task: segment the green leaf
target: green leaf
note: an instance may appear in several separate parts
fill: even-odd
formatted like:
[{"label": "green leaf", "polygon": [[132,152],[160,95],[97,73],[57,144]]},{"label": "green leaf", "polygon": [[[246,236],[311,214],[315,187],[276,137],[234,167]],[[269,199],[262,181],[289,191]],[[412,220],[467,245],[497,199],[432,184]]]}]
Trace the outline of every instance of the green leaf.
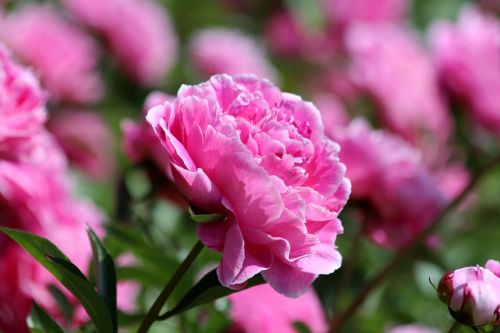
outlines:
[{"label": "green leaf", "polygon": [[69,260],[55,245],[45,238],[23,231],[2,227],[0,227],[0,230],[11,238],[31,254],[31,256],[41,264],[77,298],[85,309],[99,333],[108,333],[113,331],[113,326],[110,314],[105,304],[94,288],[76,266],[72,264]]},{"label": "green leaf", "polygon": [[223,220],[226,216],[225,214],[217,214],[219,213],[211,214],[197,214],[190,205],[188,209],[190,219],[198,223],[206,223],[219,221]]},{"label": "green leaf", "polygon": [[[238,290],[230,289],[221,285],[217,276],[216,270],[214,269],[208,273],[197,283],[192,287],[175,307],[161,316],[161,319],[166,319],[184,312],[200,305],[212,302],[220,298],[225,297],[235,292],[242,291]],[[247,289],[260,284],[265,283],[264,279],[259,275],[258,275],[249,280],[245,289]]]},{"label": "green leaf", "polygon": [[295,322],[293,323],[294,329],[295,329],[297,333],[311,333],[311,332],[307,326],[304,323],[300,322]]},{"label": "green leaf", "polygon": [[27,319],[27,324],[29,328],[31,333],[64,333],[60,326],[41,308],[33,301],[31,313]]},{"label": "green leaf", "polygon": [[111,315],[114,330],[112,331],[116,333],[118,329],[117,324],[116,286],[116,272],[113,259],[108,252],[99,238],[91,228],[90,226],[87,226],[87,231],[92,247],[96,267],[97,289],[99,294],[103,299]]}]

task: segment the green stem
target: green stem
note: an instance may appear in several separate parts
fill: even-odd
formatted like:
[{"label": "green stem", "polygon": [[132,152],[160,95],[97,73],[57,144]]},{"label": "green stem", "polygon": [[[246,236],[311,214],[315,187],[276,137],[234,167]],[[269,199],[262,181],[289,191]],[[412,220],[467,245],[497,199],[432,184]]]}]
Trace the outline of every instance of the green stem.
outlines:
[{"label": "green stem", "polygon": [[203,248],[204,247],[200,240],[198,241],[170,279],[166,285],[149,310],[142,322],[139,328],[138,333],[146,333],[152,325],[156,320],[162,308],[175,288],[196,258]]},{"label": "green stem", "polygon": [[460,326],[461,328],[461,324],[456,321],[455,321],[451,327],[450,328],[448,332],[449,333],[455,333],[459,332]]},{"label": "green stem", "polygon": [[485,175],[500,162],[500,154],[489,163],[475,175],[468,185],[454,200],[449,203],[426,229],[417,236],[413,242],[399,250],[389,262],[369,279],[365,286],[357,295],[347,309],[338,316],[333,318],[330,323],[329,333],[335,333],[340,332],[349,319],[356,312],[373,290],[386,280],[387,276],[402,262],[408,259],[418,248],[437,227],[444,218],[464,200],[470,193],[481,179]]}]

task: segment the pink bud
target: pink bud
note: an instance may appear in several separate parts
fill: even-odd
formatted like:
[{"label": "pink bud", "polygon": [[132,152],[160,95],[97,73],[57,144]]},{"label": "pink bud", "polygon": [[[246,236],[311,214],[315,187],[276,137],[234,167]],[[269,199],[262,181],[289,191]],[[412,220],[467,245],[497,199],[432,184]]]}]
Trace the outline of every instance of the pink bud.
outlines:
[{"label": "pink bud", "polygon": [[[500,289],[500,278],[493,272],[487,268],[476,266],[462,268],[445,274],[441,280],[438,287],[438,294],[441,300],[449,306],[450,314],[459,322],[465,325],[472,326],[482,326],[490,324],[499,325]],[[498,267],[500,263],[490,260],[487,267]]]}]

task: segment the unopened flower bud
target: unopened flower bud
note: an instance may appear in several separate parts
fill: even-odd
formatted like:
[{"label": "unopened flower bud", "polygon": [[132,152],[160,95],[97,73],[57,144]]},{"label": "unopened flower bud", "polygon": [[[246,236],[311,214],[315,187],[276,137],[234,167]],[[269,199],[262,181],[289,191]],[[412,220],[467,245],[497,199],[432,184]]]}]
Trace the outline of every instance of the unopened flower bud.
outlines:
[{"label": "unopened flower bud", "polygon": [[499,318],[500,300],[500,276],[494,273],[497,270],[490,270],[489,267],[498,267],[499,263],[490,260],[485,268],[479,266],[462,268],[445,274],[440,281],[438,287],[438,295],[441,300],[448,305],[451,315],[459,322],[465,325],[472,326],[496,325],[500,324]]}]

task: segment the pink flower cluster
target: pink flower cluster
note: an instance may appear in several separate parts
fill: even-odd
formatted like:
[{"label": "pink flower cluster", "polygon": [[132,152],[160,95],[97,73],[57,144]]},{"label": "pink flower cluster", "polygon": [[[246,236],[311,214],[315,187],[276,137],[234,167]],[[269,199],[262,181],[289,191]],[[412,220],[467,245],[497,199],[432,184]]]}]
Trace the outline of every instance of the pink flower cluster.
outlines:
[{"label": "pink flower cluster", "polygon": [[[2,96],[0,114],[1,133],[0,138],[0,218],[2,226],[22,229],[48,238],[63,250],[82,271],[86,272],[91,256],[91,250],[85,231],[86,223],[101,233],[102,215],[92,204],[72,196],[68,178],[65,173],[67,165],[64,155],[51,136],[43,126],[46,115],[44,95],[32,73],[14,64],[9,57],[3,46],[0,50],[0,95]],[[33,260],[27,253],[5,237],[1,235],[0,240],[1,255],[0,266],[0,330],[8,332],[28,332],[25,319],[30,309],[32,297],[52,314],[61,318],[57,305],[47,288],[53,284],[61,288],[53,276]],[[81,315],[76,321],[82,320]],[[74,301],[67,292],[66,295]]]},{"label": "pink flower cluster", "polygon": [[341,159],[347,166],[347,177],[353,182],[352,199],[358,200],[368,205],[364,227],[367,234],[375,243],[390,248],[399,248],[406,245],[428,226],[444,206],[447,201],[431,174],[424,165],[420,154],[406,142],[395,135],[382,131],[374,131],[361,118],[353,121],[344,129],[338,129],[334,137],[342,148],[339,155]]},{"label": "pink flower cluster", "polygon": [[500,104],[498,100],[500,89],[500,22],[495,16],[482,13],[476,8],[468,7],[463,9],[456,24],[441,22],[435,24],[431,29],[430,38],[437,67],[443,82],[451,94],[466,104],[467,110],[477,123],[496,134],[500,134]]},{"label": "pink flower cluster", "polygon": [[169,157],[168,174],[193,205],[203,212],[225,214],[225,220],[199,225],[199,237],[207,247],[223,253],[217,270],[219,279],[224,286],[237,287],[259,272],[275,290],[287,296],[297,297],[305,292],[318,274],[330,274],[340,266],[341,257],[335,248],[335,237],[343,231],[338,215],[346,202],[350,191],[350,182],[344,177],[345,167],[338,159],[339,146],[325,137],[319,112],[311,103],[305,102],[298,96],[282,92],[268,81],[249,75],[236,76],[216,75],[206,82],[193,86],[181,86],[176,98],[150,110],[147,118],[154,128]]},{"label": "pink flower cluster", "polygon": [[189,47],[190,55],[199,71],[207,78],[215,74],[253,74],[259,77],[266,78],[274,82],[278,76],[266,58],[263,48],[259,45],[252,38],[237,30],[213,29],[207,29],[196,33],[191,39]]},{"label": "pink flower cluster", "polygon": [[439,283],[438,290],[438,295],[443,302],[448,305],[450,312],[457,321],[466,325],[473,326],[483,326],[489,324],[500,325],[500,262],[493,260],[488,260],[484,268],[478,266],[462,268],[448,273],[443,276]]},{"label": "pink flower cluster", "polygon": [[7,15],[0,24],[0,37],[13,51],[16,55],[29,65],[34,67],[40,75],[43,85],[50,93],[53,100],[78,103],[96,102],[102,95],[104,86],[100,76],[97,71],[98,49],[92,38],[82,31],[78,27],[62,17],[55,9],[48,5],[29,5]]},{"label": "pink flower cluster", "polygon": [[234,323],[233,327],[229,331],[234,333],[238,332],[245,333],[257,332],[262,333],[293,333],[297,330],[292,326],[296,323],[301,323],[305,325],[311,333],[325,333],[327,330],[327,322],[324,316],[322,307],[314,291],[309,290],[299,298],[294,299],[288,298],[278,293],[267,285],[261,285],[230,295],[229,299],[231,306],[229,314]]},{"label": "pink flower cluster", "polygon": [[122,67],[135,79],[140,83],[147,86],[157,85],[165,76],[169,69],[173,66],[177,56],[177,39],[174,33],[170,18],[164,7],[151,0],[63,0],[65,5],[74,15],[77,19],[102,36],[107,43],[111,51],[117,58]]},{"label": "pink flower cluster", "polygon": [[434,162],[443,155],[443,150],[450,136],[452,128],[452,121],[439,90],[437,77],[431,60],[412,32],[396,26],[387,24],[365,25],[360,24],[350,29],[346,37],[347,46],[351,59],[350,71],[353,82],[376,101],[381,119],[386,126],[420,148],[424,153],[427,161]]}]

